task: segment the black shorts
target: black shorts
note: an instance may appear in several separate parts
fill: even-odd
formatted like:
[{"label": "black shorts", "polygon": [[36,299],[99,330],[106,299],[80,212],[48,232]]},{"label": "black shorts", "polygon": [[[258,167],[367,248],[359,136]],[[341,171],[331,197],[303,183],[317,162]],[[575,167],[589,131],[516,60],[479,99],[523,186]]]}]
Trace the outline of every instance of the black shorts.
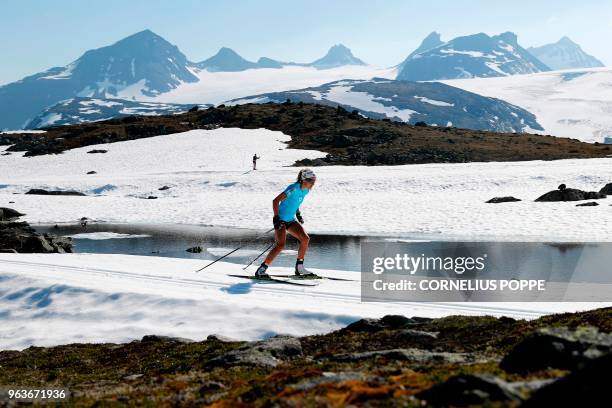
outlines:
[{"label": "black shorts", "polygon": [[297,223],[297,221],[296,220],[288,221],[284,221],[282,219],[279,223],[278,228],[275,229],[280,229],[284,226],[287,230],[288,229],[293,225]]}]

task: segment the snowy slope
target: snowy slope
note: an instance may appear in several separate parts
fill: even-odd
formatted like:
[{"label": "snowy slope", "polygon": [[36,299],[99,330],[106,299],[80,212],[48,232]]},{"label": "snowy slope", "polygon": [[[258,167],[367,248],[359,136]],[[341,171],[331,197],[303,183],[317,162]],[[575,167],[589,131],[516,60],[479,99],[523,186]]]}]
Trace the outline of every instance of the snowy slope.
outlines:
[{"label": "snowy slope", "polygon": [[229,104],[274,102],[281,103],[289,99],[295,102],[317,103],[333,106],[341,106],[350,111],[356,109],[364,116],[375,118],[389,118],[414,124],[421,121],[434,125],[504,132],[521,132],[533,129],[541,129],[534,116],[525,110],[494,98],[489,98],[436,82],[410,82],[376,78],[372,80],[342,80],[304,89],[261,94],[229,101]]},{"label": "snowy slope", "polygon": [[[74,222],[83,216],[110,222],[175,223],[246,227],[264,230],[269,228],[272,198],[294,180],[298,169],[288,166],[297,159],[321,157],[321,152],[285,149],[283,142],[290,138],[279,132],[263,130],[218,129],[209,131],[203,130],[71,150],[58,155],[23,157],[18,153],[0,157],[0,206],[9,206],[27,214],[26,220],[33,222]],[[319,182],[302,207],[309,231],[323,233],[424,235],[433,239],[452,239],[456,238],[513,240],[612,241],[610,199],[600,201],[600,207],[579,208],[573,203],[534,203],[534,199],[564,183],[571,187],[592,191],[612,182],[612,158],[601,159],[499,163],[436,164],[369,167],[332,166],[317,168]],[[86,197],[15,195],[37,187],[75,189],[91,195]],[[500,205],[484,204],[491,197],[512,195],[525,201]],[[249,172],[251,157],[256,152],[261,158],[256,172]],[[86,154],[94,148],[109,150],[106,154]],[[158,200],[142,200],[150,194],[158,196]],[[171,186],[169,190],[157,191],[163,185]],[[85,175],[90,169],[98,172],[93,175]]]},{"label": "snowy slope", "polygon": [[[56,126],[61,125],[76,124],[90,122],[135,115],[149,116],[152,115],[165,115],[176,114],[185,112],[194,107],[194,104],[175,104],[148,102],[141,102],[110,98],[105,99],[97,98],[85,98],[77,97],[56,104],[44,110],[30,121],[25,127],[27,129],[34,129],[52,125]],[[208,105],[200,105],[200,107],[208,107]]]},{"label": "snowy slope", "polygon": [[612,136],[612,69],[607,68],[585,69],[557,71],[500,78],[479,78],[462,80],[442,81],[450,85],[486,96],[499,98],[526,109],[535,115],[537,120],[544,129],[543,133],[563,137],[569,137],[590,142],[602,142],[606,136]]},{"label": "snowy slope", "polygon": [[[362,317],[380,317],[386,314],[403,314],[407,316],[438,317],[454,314],[508,316],[520,318],[534,318],[546,313],[582,310],[605,306],[598,303],[360,303],[359,273],[317,270],[321,275],[357,279],[353,282],[321,281],[314,288],[255,282],[226,275],[243,273],[239,265],[220,262],[200,273],[193,272],[202,266],[202,261],[195,260],[117,255],[77,254],[71,255],[15,254],[0,254],[0,308],[3,312],[0,330],[0,349],[22,349],[31,345],[46,346],[78,342],[126,342],[150,333],[203,340],[209,334],[219,334],[242,340],[264,338],[278,333],[297,335],[321,333],[340,328]],[[288,273],[286,269],[271,267],[273,273]]]}]

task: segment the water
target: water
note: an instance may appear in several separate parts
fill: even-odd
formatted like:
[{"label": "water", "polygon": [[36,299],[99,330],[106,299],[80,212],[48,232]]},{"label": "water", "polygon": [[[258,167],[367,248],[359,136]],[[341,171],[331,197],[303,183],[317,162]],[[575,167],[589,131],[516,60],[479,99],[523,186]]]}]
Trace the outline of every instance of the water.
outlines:
[{"label": "water", "polygon": [[[373,256],[382,256],[384,252],[399,248],[416,256],[423,254],[442,254],[446,256],[464,256],[472,254],[487,254],[488,258],[486,276],[490,278],[518,279],[523,278],[563,281],[601,282],[612,283],[612,275],[607,272],[612,261],[612,243],[574,243],[510,242],[476,242],[440,241],[440,237],[430,240],[415,241],[415,237],[407,237],[408,244],[395,237],[324,235],[312,234],[306,264],[314,268],[354,271],[361,271],[361,251],[367,256],[367,241],[388,241],[385,250],[376,250]],[[110,253],[201,259],[205,264],[243,245],[243,248],[223,260],[230,262],[245,265],[262,252],[273,242],[273,232],[264,234],[260,231],[244,229],[186,225],[137,225],[115,224],[89,224],[86,229],[78,225],[63,225],[56,228],[48,225],[35,226],[38,231],[62,235],[74,236],[74,251],[78,253]],[[286,249],[275,261],[274,265],[292,267],[295,262],[298,244],[292,237],[288,237]],[[202,253],[190,253],[185,250],[197,246],[203,247]],[[266,254],[253,264],[258,265]],[[467,272],[464,277],[473,277]]]},{"label": "water", "polygon": [[[212,260],[240,246],[245,247],[223,260],[240,264],[247,264],[274,241],[273,231],[258,239],[262,232],[246,229],[185,225],[135,225],[113,224],[91,224],[84,228],[79,225],[62,225],[57,228],[49,225],[34,226],[38,232],[46,232],[58,235],[77,235],[74,239],[74,253],[112,253],[199,259]],[[368,237],[359,237],[327,235],[312,235],[307,258],[307,265],[318,268],[360,271],[360,242]],[[294,266],[298,245],[295,239],[288,237],[285,251],[276,259],[274,264],[280,266]],[[89,239],[101,238],[100,233],[126,234],[134,237],[105,239]],[[199,245],[204,250],[200,253],[190,253],[185,250]],[[265,255],[254,264],[261,263]],[[85,234],[91,234],[88,239]]]}]

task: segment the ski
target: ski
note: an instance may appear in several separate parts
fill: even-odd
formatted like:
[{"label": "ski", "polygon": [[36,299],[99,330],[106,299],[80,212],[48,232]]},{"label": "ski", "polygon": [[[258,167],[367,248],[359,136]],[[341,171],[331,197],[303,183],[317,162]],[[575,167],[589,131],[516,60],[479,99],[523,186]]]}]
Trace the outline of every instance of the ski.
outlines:
[{"label": "ski", "polygon": [[301,275],[297,275],[293,274],[294,275],[271,275],[272,277],[287,278],[295,280],[316,280],[320,279],[327,280],[339,281],[356,282],[356,280],[347,279],[343,278],[331,277],[322,276],[314,274]]},{"label": "ski", "polygon": [[268,278],[263,278],[257,277],[250,275],[235,275],[231,274],[227,276],[249,279],[256,281],[264,282],[279,283],[292,285],[299,286],[303,286],[310,287],[317,286],[317,284],[300,283],[282,279],[276,279],[272,276]]}]

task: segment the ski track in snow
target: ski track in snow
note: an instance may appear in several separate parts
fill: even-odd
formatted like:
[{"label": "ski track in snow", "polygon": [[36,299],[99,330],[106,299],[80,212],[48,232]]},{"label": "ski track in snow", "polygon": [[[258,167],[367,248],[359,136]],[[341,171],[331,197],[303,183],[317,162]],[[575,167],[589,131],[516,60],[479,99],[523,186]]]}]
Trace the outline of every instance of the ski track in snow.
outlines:
[{"label": "ski track in snow", "polygon": [[[298,335],[321,333],[340,328],[361,317],[380,317],[386,314],[404,314],[410,316],[439,317],[451,314],[510,316],[521,318],[534,318],[547,313],[580,310],[603,306],[598,303],[414,303],[360,303],[360,282],[319,280],[316,287],[304,287],[246,280],[227,276],[231,273],[242,273],[240,265],[220,262],[200,273],[193,272],[203,264],[201,260],[163,258],[123,255],[93,254],[0,254],[0,308],[3,312],[0,330],[0,349],[22,349],[31,345],[48,346],[73,342],[126,342],[152,333],[203,340],[210,334],[220,334],[238,339],[258,339],[280,333]],[[322,275],[354,279],[359,275],[352,272],[315,270]],[[271,267],[272,274],[291,273],[289,268]]]}]

